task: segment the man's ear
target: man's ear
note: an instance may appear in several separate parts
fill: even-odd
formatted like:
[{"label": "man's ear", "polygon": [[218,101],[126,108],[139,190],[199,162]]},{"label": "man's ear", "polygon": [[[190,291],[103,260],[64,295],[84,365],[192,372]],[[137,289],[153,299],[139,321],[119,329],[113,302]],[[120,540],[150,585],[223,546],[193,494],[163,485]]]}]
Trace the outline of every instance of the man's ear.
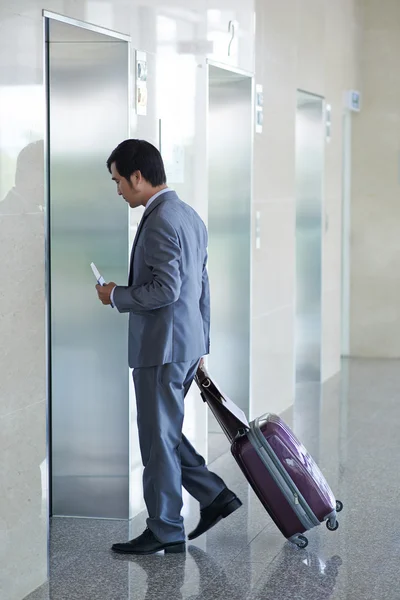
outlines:
[{"label": "man's ear", "polygon": [[130,180],[131,186],[135,188],[142,183],[143,179],[142,175],[140,171],[136,171],[131,175]]}]

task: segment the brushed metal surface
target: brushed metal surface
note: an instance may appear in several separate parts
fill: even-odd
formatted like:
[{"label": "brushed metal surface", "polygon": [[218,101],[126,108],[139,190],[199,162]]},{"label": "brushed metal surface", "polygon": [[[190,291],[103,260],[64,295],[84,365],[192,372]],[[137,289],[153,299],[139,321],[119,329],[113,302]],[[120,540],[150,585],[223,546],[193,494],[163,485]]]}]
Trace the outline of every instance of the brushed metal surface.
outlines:
[{"label": "brushed metal surface", "polygon": [[89,264],[94,261],[106,280],[125,281],[128,267],[128,207],[117,195],[106,168],[106,160],[113,148],[128,135],[128,60],[129,44],[99,33],[48,19],[49,151],[50,323],[52,461],[52,511],[53,515],[119,518],[127,518],[129,511],[129,401],[127,355],[127,319],[99,303],[94,287],[96,283]]},{"label": "brushed metal surface", "polygon": [[323,98],[299,91],[297,98],[296,139],[296,379],[297,383],[306,382],[318,382],[321,378],[321,324],[322,264],[322,229],[324,154],[324,102]]},{"label": "brushed metal surface", "polygon": [[[250,356],[251,219],[252,135],[252,78],[239,73],[209,65],[208,173],[209,197],[209,271],[211,291],[211,352],[208,365],[210,372],[227,395],[249,416]],[[210,419],[210,431],[216,426]]]}]

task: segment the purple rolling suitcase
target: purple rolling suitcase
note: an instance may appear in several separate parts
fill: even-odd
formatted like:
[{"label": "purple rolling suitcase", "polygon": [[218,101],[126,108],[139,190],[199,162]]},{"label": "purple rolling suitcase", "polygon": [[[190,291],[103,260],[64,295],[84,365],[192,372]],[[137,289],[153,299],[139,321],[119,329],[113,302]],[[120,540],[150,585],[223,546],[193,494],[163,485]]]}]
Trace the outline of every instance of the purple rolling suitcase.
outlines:
[{"label": "purple rolling suitcase", "polygon": [[249,423],[241,416],[240,411],[228,398],[221,393],[202,365],[197,371],[196,382],[200,389],[203,400],[207,403],[231,443],[232,454],[258,497],[277,526],[287,539],[301,548],[308,546],[308,540],[303,534],[325,521],[329,530],[334,531],[338,528],[337,513],[343,509],[342,503],[336,500],[329,486],[319,468],[311,456],[279,416],[268,414]]}]

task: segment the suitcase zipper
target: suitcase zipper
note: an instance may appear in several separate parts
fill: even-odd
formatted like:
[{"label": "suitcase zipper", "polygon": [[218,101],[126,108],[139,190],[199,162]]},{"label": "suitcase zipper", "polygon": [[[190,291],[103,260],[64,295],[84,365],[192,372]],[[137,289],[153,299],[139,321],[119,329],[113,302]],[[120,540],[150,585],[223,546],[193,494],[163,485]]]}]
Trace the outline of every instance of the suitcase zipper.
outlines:
[{"label": "suitcase zipper", "polygon": [[247,434],[249,440],[252,444],[258,455],[267,468],[274,479],[278,487],[287,501],[292,507],[297,517],[307,531],[311,529],[316,525],[308,516],[305,510],[300,504],[298,508],[294,509],[294,505],[296,504],[293,491],[291,487],[287,482],[280,472],[264,446],[260,444],[256,435],[252,429]]},{"label": "suitcase zipper", "polygon": [[[293,491],[294,483],[276,456],[274,451],[271,449],[267,443],[264,447],[265,440],[261,432],[259,425],[260,418],[258,418],[252,422],[252,430],[258,442],[262,444],[262,447],[267,454],[277,470],[289,488],[294,500],[294,504],[303,510],[308,521],[312,523],[313,527],[321,524],[306,501],[299,492],[299,490]],[[311,530],[311,527],[307,528]]]}]

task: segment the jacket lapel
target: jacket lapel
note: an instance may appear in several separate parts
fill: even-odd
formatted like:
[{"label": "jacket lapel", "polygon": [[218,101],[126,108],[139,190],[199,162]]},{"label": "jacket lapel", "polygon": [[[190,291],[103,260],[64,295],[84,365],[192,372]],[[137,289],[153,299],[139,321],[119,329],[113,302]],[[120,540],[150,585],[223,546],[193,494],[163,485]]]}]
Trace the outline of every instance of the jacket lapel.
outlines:
[{"label": "jacket lapel", "polygon": [[130,259],[130,267],[128,285],[131,286],[133,282],[133,263],[135,250],[139,239],[140,233],[143,227],[145,221],[155,208],[168,199],[172,199],[177,197],[176,193],[172,191],[169,191],[162,194],[153,201],[149,207],[145,209],[141,220],[138,226],[135,237],[132,247]]},{"label": "jacket lapel", "polygon": [[132,247],[131,251],[130,260],[130,267],[129,274],[128,285],[131,286],[133,282],[133,265],[134,251],[136,247],[140,232],[143,226],[144,220],[145,215],[143,214],[142,218],[137,228],[136,233]]}]

